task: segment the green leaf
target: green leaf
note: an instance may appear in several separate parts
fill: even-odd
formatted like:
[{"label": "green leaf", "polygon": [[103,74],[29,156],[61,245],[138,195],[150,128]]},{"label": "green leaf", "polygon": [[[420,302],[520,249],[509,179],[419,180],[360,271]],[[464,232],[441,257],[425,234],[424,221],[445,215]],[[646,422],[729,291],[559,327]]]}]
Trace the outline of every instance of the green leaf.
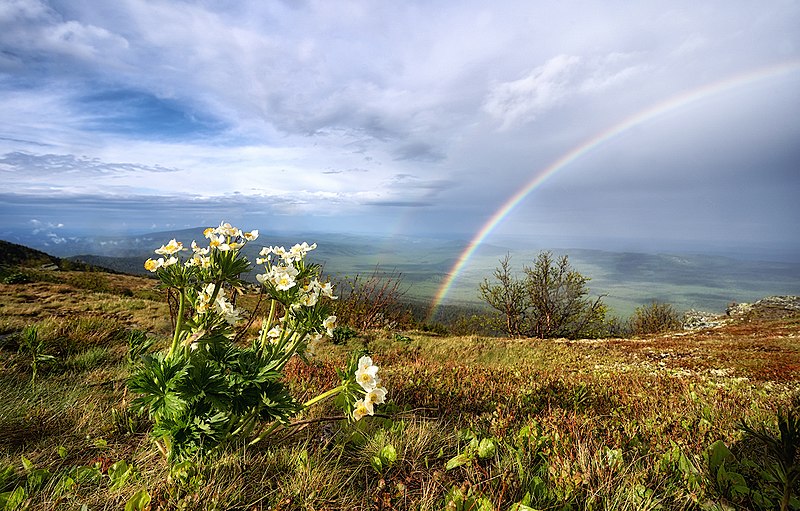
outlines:
[{"label": "green leaf", "polygon": [[477,449],[478,455],[481,459],[485,459],[490,458],[494,456],[496,451],[496,444],[493,439],[485,438],[480,441]]},{"label": "green leaf", "polygon": [[146,490],[142,489],[137,492],[126,502],[125,506],[124,511],[143,511],[149,505],[151,498],[149,494]]},{"label": "green leaf", "polygon": [[389,465],[393,464],[397,459],[397,454],[396,450],[393,445],[389,444],[381,449],[380,453],[380,457],[385,461],[389,462]]},{"label": "green leaf", "polygon": [[12,466],[8,465],[9,466],[3,466],[0,470],[0,491],[6,488],[7,484],[10,485],[10,483],[15,474],[15,470]]},{"label": "green leaf", "polygon": [[33,464],[28,458],[23,455],[21,457],[21,461],[24,469],[29,472],[34,469],[34,465]]},{"label": "green leaf", "polygon": [[26,497],[26,490],[21,486],[12,491],[0,494],[0,509],[11,511],[15,510],[19,507]]},{"label": "green leaf", "polygon": [[142,357],[142,363],[138,370],[129,381],[129,387],[131,391],[140,395],[132,401],[132,405],[142,411],[147,411],[151,418],[158,419],[164,417],[177,417],[185,408],[186,404],[176,392],[176,389],[188,371],[186,362],[177,358],[168,359],[161,353]]},{"label": "green leaf", "polygon": [[127,480],[133,473],[132,467],[131,467],[123,460],[119,460],[108,468],[108,475],[110,479],[110,490],[116,490],[123,486]]},{"label": "green leaf", "polygon": [[448,471],[463,465],[467,463],[473,459],[473,455],[466,453],[460,453],[448,461],[445,467]]},{"label": "green leaf", "polygon": [[722,440],[718,440],[709,447],[708,457],[709,455],[709,467],[712,473],[716,473],[725,462],[733,458],[733,455]]},{"label": "green leaf", "polygon": [[36,469],[31,471],[28,475],[27,480],[28,487],[33,491],[40,489],[47,481],[50,478],[51,474],[48,469]]},{"label": "green leaf", "polygon": [[74,474],[74,478],[78,484],[86,482],[96,482],[100,480],[102,475],[98,467],[79,466],[75,468]]},{"label": "green leaf", "polygon": [[509,511],[540,511],[536,509],[524,504],[520,503],[514,503],[509,509]]},{"label": "green leaf", "polygon": [[68,454],[68,453],[67,449],[63,446],[58,446],[57,451],[58,456],[62,459],[66,458]]},{"label": "green leaf", "polygon": [[61,495],[67,493],[71,491],[76,487],[77,483],[73,478],[68,475],[63,475],[57,482],[54,489],[54,493],[57,495]]}]

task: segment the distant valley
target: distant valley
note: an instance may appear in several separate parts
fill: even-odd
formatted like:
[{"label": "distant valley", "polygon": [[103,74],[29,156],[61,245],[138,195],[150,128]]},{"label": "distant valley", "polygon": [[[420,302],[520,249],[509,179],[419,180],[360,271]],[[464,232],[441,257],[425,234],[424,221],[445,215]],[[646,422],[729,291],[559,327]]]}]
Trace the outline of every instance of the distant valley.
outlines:
[{"label": "distant valley", "polygon": [[[480,306],[477,288],[483,278],[490,278],[500,258],[509,252],[513,268],[521,271],[524,264],[531,264],[539,250],[548,249],[558,255],[567,254],[574,269],[591,278],[589,285],[592,295],[603,294],[612,314],[627,318],[637,306],[656,300],[671,303],[679,310],[695,309],[722,312],[730,302],[751,302],[768,295],[800,294],[800,263],[757,261],[716,255],[624,252],[582,248],[536,247],[515,245],[483,244],[473,255],[453,284],[445,300],[446,304]],[[407,299],[428,304],[466,246],[466,241],[404,236],[388,237],[322,233],[289,234],[262,234],[260,238],[246,248],[246,254],[252,262],[261,246],[277,245],[290,246],[301,241],[316,242],[319,246],[310,259],[323,265],[328,276],[337,277],[369,274],[376,270],[401,274]],[[187,245],[193,240],[203,240],[201,228],[132,236],[71,238],[60,243],[33,247],[53,255],[80,261],[122,272],[144,275],[143,260],[153,256],[153,250],[174,237]]]}]

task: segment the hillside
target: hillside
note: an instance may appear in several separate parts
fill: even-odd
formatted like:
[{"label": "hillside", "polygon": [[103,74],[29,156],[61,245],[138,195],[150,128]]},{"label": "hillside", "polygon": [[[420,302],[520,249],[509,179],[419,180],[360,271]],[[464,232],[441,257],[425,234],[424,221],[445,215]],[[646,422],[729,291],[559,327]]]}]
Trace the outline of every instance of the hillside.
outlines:
[{"label": "hillside", "polygon": [[47,265],[59,265],[60,259],[38,250],[21,245],[2,240],[0,240],[0,260],[4,266],[13,266],[36,267]]},{"label": "hillside", "polygon": [[72,258],[68,259],[60,258],[32,248],[2,240],[0,240],[0,268],[4,268],[3,272],[7,273],[16,268],[41,269],[50,270],[97,271],[111,273],[116,273],[120,271],[93,262],[101,263],[104,261],[85,261],[80,258]]},{"label": "hillside", "polygon": [[[554,254],[568,255],[573,268],[591,279],[589,286],[593,296],[602,295],[612,314],[624,318],[630,316],[636,308],[656,300],[673,304],[680,311],[691,309],[721,311],[731,302],[752,302],[766,295],[800,295],[800,266],[796,258],[783,261],[757,260],[752,258],[694,253],[668,252],[647,253],[579,248],[560,245],[542,245],[541,241],[507,245],[482,243],[471,256],[450,287],[444,304],[474,308],[481,305],[477,288],[484,278],[490,278],[500,259],[507,254],[511,255],[514,269],[521,272],[523,265],[530,265],[540,250],[551,250]],[[326,274],[337,277],[371,274],[378,266],[382,271],[402,273],[407,298],[419,303],[430,303],[469,242],[441,238],[397,236],[375,236],[312,232],[262,232],[257,242],[245,248],[245,254],[253,262],[261,246],[289,246],[301,241],[316,242],[319,246],[308,258],[324,266]],[[173,238],[186,242],[202,239],[202,229],[197,228],[131,236],[70,238],[58,246],[47,247],[54,255],[132,274],[147,275],[142,262],[153,255],[153,250]]]},{"label": "hillside", "polygon": [[[466,509],[505,510],[522,503],[530,509],[606,509],[679,510],[710,509],[710,504],[756,510],[753,494],[731,491],[730,478],[761,496],[765,509],[772,509],[778,486],[760,475],[771,462],[758,440],[744,436],[741,421],[775,432],[776,409],[800,410],[800,315],[794,310],[776,320],[775,301],[741,307],[711,327],[634,338],[573,341],[442,336],[416,331],[361,332],[344,343],[319,345],[309,363],[293,360],[285,371],[292,390],[303,401],[338,382],[337,369],[352,351],[369,350],[390,396],[378,415],[349,426],[330,401],[296,418],[297,427],[288,427],[243,453],[229,451],[203,462],[181,465],[195,480],[169,469],[152,445],[150,421],[134,414],[125,382],[135,367],[130,359],[132,332],[146,332],[159,350],[166,347],[172,330],[168,308],[151,278],[60,270],[52,281],[0,285],[0,497],[16,490],[30,510],[65,508],[120,508],[146,494],[152,509],[382,509]],[[31,384],[31,363],[18,332],[27,326],[37,325],[41,352],[54,358],[40,364],[35,388]],[[34,469],[44,480],[36,486],[25,482]],[[725,459],[724,471],[708,459]],[[81,473],[81,483],[63,483]]]}]

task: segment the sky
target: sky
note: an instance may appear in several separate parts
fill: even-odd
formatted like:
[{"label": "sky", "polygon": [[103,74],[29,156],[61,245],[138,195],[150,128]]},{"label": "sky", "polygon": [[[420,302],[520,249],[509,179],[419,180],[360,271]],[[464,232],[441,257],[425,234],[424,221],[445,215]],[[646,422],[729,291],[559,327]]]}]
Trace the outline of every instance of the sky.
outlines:
[{"label": "sky", "polygon": [[[748,1],[404,1],[193,1],[0,0],[0,238],[22,234],[57,244],[73,233],[139,233],[232,222],[245,229],[448,236],[472,239],[519,190],[540,179],[481,239],[561,239],[697,245],[756,245],[777,249],[800,248],[800,142],[800,3],[794,0]],[[553,163],[583,147],[575,158],[553,170]]]}]

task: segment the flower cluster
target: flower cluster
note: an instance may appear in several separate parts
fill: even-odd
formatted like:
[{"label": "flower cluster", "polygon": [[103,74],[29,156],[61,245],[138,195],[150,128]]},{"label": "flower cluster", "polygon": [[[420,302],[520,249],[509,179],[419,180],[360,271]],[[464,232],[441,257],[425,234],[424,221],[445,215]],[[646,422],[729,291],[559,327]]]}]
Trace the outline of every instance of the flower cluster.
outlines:
[{"label": "flower cluster", "polygon": [[162,246],[154,251],[156,254],[164,256],[171,256],[166,259],[163,256],[157,259],[148,259],[144,264],[145,269],[152,272],[156,272],[160,268],[170,266],[178,262],[178,258],[173,255],[185,249],[182,243],[172,239],[170,242]]},{"label": "flower cluster", "polygon": [[374,405],[383,404],[387,393],[386,389],[378,386],[381,380],[377,375],[379,367],[373,364],[371,357],[367,356],[362,356],[358,361],[358,368],[355,373],[355,379],[365,393],[364,397],[356,401],[353,411],[353,417],[357,421],[365,416],[374,414]]},{"label": "flower cluster", "polygon": [[[249,344],[239,342],[249,329],[235,329],[250,312],[234,307],[237,296],[250,287],[242,276],[253,269],[241,249],[258,238],[258,231],[245,232],[225,222],[202,232],[208,243],[203,247],[193,240],[189,247],[174,239],[154,251],[157,256],[146,261],[144,267],[158,276],[161,288],[169,290],[174,324],[173,339],[168,352],[144,356],[128,385],[137,396],[132,404],[148,414],[155,424],[153,431],[160,449],[173,460],[211,449],[238,438],[247,438],[259,431],[251,444],[269,436],[277,427],[289,424],[292,417],[318,402],[339,394],[344,396],[344,409],[356,420],[374,413],[374,406],[385,402],[386,389],[379,387],[378,369],[367,356],[351,360],[348,369],[341,372],[342,384],[303,403],[293,397],[281,375],[288,361],[295,356],[304,357],[311,345],[334,333],[336,319],[325,302],[336,299],[332,283],[321,281],[321,266],[305,260],[317,244],[299,243],[287,250],[283,247],[264,247],[255,261],[266,269],[255,277],[269,302],[269,313],[262,319],[260,335]],[[195,389],[213,388],[214,392],[208,395]],[[265,429],[259,425],[263,420],[273,423]]]},{"label": "flower cluster", "polygon": [[231,302],[227,300],[225,290],[213,283],[209,283],[200,293],[195,304],[196,313],[203,315],[213,310],[220,314],[229,325],[233,326],[239,321],[242,310],[235,308]]},{"label": "flower cluster", "polygon": [[[296,244],[287,251],[284,247],[271,246],[263,248],[259,253],[260,257],[256,259],[256,263],[265,265],[266,273],[256,275],[256,279],[263,284],[270,284],[280,291],[286,291],[297,285],[297,279],[299,272],[296,263],[302,262],[308,253],[317,247],[316,242],[309,246],[306,241],[301,244]],[[324,286],[314,279],[308,287],[304,288],[307,296],[316,292],[316,297]],[[334,299],[330,285],[327,283],[326,296]],[[280,261],[272,262],[272,255],[277,255]],[[310,306],[317,302],[315,298]]]},{"label": "flower cluster", "polygon": [[254,230],[249,232],[244,232],[228,223],[223,222],[216,228],[208,228],[204,230],[203,234],[209,241],[209,247],[224,252],[242,248],[247,241],[253,241],[258,238],[258,230]]}]

